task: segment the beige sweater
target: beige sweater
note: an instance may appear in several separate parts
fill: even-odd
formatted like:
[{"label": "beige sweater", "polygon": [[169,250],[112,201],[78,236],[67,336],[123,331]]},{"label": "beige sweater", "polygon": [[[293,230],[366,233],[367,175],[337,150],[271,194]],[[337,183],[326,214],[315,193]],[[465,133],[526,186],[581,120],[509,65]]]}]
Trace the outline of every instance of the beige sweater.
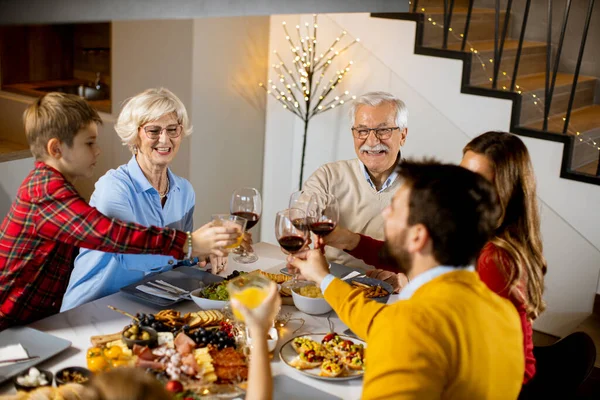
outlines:
[{"label": "beige sweater", "polygon": [[[373,237],[380,240],[384,239],[382,211],[390,202],[399,185],[400,180],[396,179],[388,188],[379,193],[367,182],[362,165],[358,159],[352,159],[326,164],[322,166],[310,176],[303,186],[304,191],[323,194],[328,193],[333,195],[337,198],[340,208],[340,218],[339,225],[352,231]],[[357,267],[365,269],[372,269],[374,268],[340,250],[327,247],[326,254],[329,261],[353,267]]]}]

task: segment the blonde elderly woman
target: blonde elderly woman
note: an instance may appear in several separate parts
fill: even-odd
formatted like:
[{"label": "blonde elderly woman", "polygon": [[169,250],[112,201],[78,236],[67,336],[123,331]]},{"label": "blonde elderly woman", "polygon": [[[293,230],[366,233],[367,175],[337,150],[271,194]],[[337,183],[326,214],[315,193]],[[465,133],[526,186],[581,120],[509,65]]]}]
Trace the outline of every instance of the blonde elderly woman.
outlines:
[{"label": "blonde elderly woman", "polygon": [[[148,226],[165,226],[184,231],[192,231],[195,196],[193,188],[189,181],[174,174],[168,167],[177,155],[184,136],[189,135],[192,130],[185,106],[173,93],[165,88],[147,90],[131,98],[125,105],[119,116],[115,128],[124,145],[129,147],[134,155],[128,163],[108,172],[96,183],[90,204],[107,216]],[[178,263],[173,257],[156,255],[136,255],[109,253],[82,248],[77,257],[63,301],[61,312],[96,299],[117,292],[120,288],[140,280],[147,274],[171,269]],[[227,258],[210,256],[214,272],[220,272],[225,266]]]}]

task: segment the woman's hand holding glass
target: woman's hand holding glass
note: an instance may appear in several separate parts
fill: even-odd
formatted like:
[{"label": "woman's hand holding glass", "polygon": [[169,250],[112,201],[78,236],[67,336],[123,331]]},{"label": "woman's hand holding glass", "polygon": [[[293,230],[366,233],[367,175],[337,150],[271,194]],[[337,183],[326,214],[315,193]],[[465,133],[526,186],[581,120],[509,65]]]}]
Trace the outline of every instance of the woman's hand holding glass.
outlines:
[{"label": "woman's hand holding glass", "polygon": [[215,222],[211,222],[206,224],[192,233],[192,256],[200,258],[204,258],[212,254],[213,256],[223,257],[227,256],[228,252],[227,248],[233,246],[236,242],[240,241],[240,237],[243,231],[238,228],[230,226],[216,226]]}]

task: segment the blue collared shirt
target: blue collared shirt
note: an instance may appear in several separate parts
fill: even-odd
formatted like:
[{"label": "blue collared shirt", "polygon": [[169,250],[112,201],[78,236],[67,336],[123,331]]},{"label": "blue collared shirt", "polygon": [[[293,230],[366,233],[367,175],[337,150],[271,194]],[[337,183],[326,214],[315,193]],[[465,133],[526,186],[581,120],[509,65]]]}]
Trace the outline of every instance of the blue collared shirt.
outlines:
[{"label": "blue collared shirt", "polygon": [[[134,156],[128,163],[108,172],[97,181],[90,203],[102,213],[110,217],[147,226],[169,227],[184,231],[191,231],[193,227],[193,217],[195,198],[193,187],[188,181],[175,175],[168,169],[169,190],[164,208],[162,207],[158,192],[144,175],[135,158]],[[149,273],[170,270],[178,262],[173,257],[157,255],[140,255],[108,253],[82,248],[77,258],[62,305],[61,312],[96,299],[116,292],[121,288],[139,280]]]},{"label": "blue collared shirt", "polygon": [[[412,297],[413,294],[422,286],[436,278],[444,274],[458,270],[460,268],[447,266],[437,266],[417,276],[408,283],[401,291],[399,295],[399,300],[406,300]],[[335,277],[332,274],[328,274],[322,281],[320,286],[323,293],[325,293],[325,291]],[[476,271],[472,265],[461,269],[467,271]]]},{"label": "blue collared shirt", "polygon": [[[398,173],[395,169],[386,180],[379,191],[377,191],[377,193],[381,193],[382,192],[390,186],[395,180],[398,177]],[[365,178],[369,184],[373,189],[377,190],[375,185],[372,181],[368,171],[365,165],[361,162],[360,161],[361,166],[362,166],[365,177]]]}]

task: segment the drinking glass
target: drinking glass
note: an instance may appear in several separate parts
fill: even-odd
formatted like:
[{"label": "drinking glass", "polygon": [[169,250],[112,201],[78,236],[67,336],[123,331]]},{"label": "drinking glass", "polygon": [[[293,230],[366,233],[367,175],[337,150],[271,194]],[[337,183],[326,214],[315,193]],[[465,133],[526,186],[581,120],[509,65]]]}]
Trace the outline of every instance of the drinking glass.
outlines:
[{"label": "drinking glass", "polygon": [[[310,234],[308,228],[308,224],[299,222],[300,221],[306,221],[306,213],[301,210],[292,208],[278,212],[276,216],[275,227],[275,231],[276,237],[281,247],[291,254],[294,254],[301,250],[307,242]],[[294,274],[293,279],[287,282],[290,284],[297,282],[297,274]]]},{"label": "drinking glass", "polygon": [[[226,284],[230,299],[235,299],[237,300],[248,309],[252,309],[258,307],[265,299],[268,295],[271,281],[261,275],[255,274],[245,274],[231,280]],[[236,319],[244,323],[244,316],[234,307],[232,307],[233,313]]]},{"label": "drinking glass", "polygon": [[234,249],[239,247],[242,242],[243,238],[243,233],[245,230],[247,223],[246,219],[235,215],[225,214],[213,214],[212,217],[213,224],[216,226],[232,227],[237,229],[240,233],[240,234],[237,240],[234,244],[224,247],[230,249]]},{"label": "drinking glass", "polygon": [[[231,214],[244,218],[248,221],[246,226],[246,230],[249,230],[258,223],[262,212],[262,202],[260,192],[254,188],[243,187],[234,191],[231,198],[230,209]],[[235,255],[232,259],[238,263],[247,264],[252,263],[258,260],[258,258],[255,254],[246,252],[244,248],[240,247],[238,251],[234,251]]]},{"label": "drinking glass", "polygon": [[307,223],[311,232],[318,236],[326,236],[334,230],[339,220],[339,204],[335,196],[328,194],[327,194],[316,197],[316,204],[314,208],[309,210],[307,217]]}]

